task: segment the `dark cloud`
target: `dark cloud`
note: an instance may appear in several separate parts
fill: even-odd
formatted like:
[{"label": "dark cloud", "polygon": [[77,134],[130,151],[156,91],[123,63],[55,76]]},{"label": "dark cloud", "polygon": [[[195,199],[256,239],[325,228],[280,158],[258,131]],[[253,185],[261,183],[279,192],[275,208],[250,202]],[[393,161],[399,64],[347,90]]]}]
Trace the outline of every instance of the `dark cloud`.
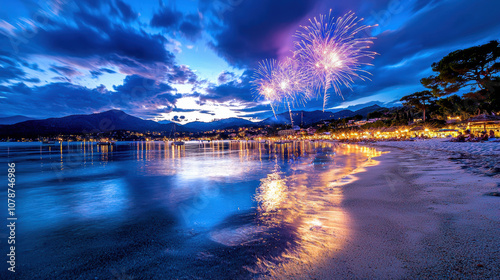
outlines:
[{"label": "dark cloud", "polygon": [[185,109],[179,108],[175,108],[171,111],[176,112],[194,112],[198,110],[196,109]]},{"label": "dark cloud", "polygon": [[77,1],[77,2],[79,5],[91,8],[96,9],[100,8],[102,5],[109,4],[109,1],[97,0],[79,0],[81,1]]},{"label": "dark cloud", "polygon": [[213,115],[211,116],[216,115],[213,111],[205,110],[200,110],[199,113],[204,114]]},{"label": "dark cloud", "polygon": [[74,17],[75,22],[80,26],[87,27],[91,27],[95,28],[99,30],[106,30],[106,31],[110,30],[113,23],[112,23],[108,17],[103,17],[102,15],[93,13],[90,11],[84,10],[80,10],[75,12],[73,17]]},{"label": "dark cloud", "polygon": [[208,100],[216,102],[238,101],[247,103],[255,100],[254,96],[251,89],[251,71],[245,71],[239,78],[233,79],[222,84],[217,85],[213,84],[208,86],[206,95],[200,95],[200,100],[202,103]]},{"label": "dark cloud", "polygon": [[11,66],[7,65],[8,66],[0,66],[0,80],[3,81],[7,81],[19,79],[23,78],[26,74],[23,70],[15,66]]},{"label": "dark cloud", "polygon": [[69,26],[63,26],[54,30],[40,30],[39,35],[36,37],[39,44],[43,49],[44,54],[52,54],[72,56],[82,58],[97,56],[103,57],[114,62],[121,63],[120,58],[127,58],[134,61],[143,62],[162,62],[171,63],[174,58],[173,54],[164,49],[164,44],[168,41],[162,35],[152,35],[142,31],[138,32],[132,29],[121,26],[116,26],[107,32],[98,32],[93,29],[85,27],[77,28]]},{"label": "dark cloud", "polygon": [[73,76],[81,74],[80,72],[75,69],[71,67],[65,66],[60,66],[52,65],[50,69],[49,67],[49,70],[60,75],[72,77]]},{"label": "dark cloud", "polygon": [[175,106],[177,99],[181,97],[170,85],[136,75],[126,77],[122,85],[114,86],[112,91],[107,90],[103,85],[93,89],[64,82],[51,83],[46,85],[29,87],[22,83],[0,87],[0,102],[5,109],[5,113],[13,115],[18,114],[26,115],[49,116],[57,117],[73,114],[84,114],[117,108],[139,116],[155,116],[162,112],[170,112]]},{"label": "dark cloud", "polygon": [[197,75],[188,67],[184,65],[175,65],[170,70],[168,74],[167,78],[170,83],[189,84],[193,84],[197,82]]},{"label": "dark cloud", "polygon": [[0,63],[1,65],[16,66],[17,64],[17,62],[8,57],[4,56],[0,56]]},{"label": "dark cloud", "polygon": [[[154,80],[136,75],[130,75],[125,78],[123,84],[118,86],[113,86],[113,88],[121,98],[126,96],[138,101],[153,97],[156,97],[173,92],[174,90],[170,85],[163,83],[158,82]],[[175,99],[174,95],[170,95],[173,97],[168,101],[174,101]]]},{"label": "dark cloud", "polygon": [[151,20],[150,25],[154,27],[161,28],[167,31],[172,34],[178,32],[188,39],[194,41],[200,38],[203,29],[202,26],[202,20],[199,14],[191,14],[185,15],[168,7],[163,7],[161,10],[154,14]]},{"label": "dark cloud", "polygon": [[219,75],[217,80],[219,84],[225,83],[236,78],[236,76],[233,72],[225,71]]},{"label": "dark cloud", "polygon": [[133,11],[133,10],[130,5],[127,4],[120,0],[116,0],[116,5],[123,19],[127,22],[129,22],[137,19],[138,15],[137,12]]},{"label": "dark cloud", "polygon": [[162,9],[154,14],[150,22],[151,26],[169,29],[177,27],[180,22],[182,18],[182,14],[167,7],[165,7]]},{"label": "dark cloud", "polygon": [[[387,91],[387,96],[390,96],[390,91],[399,93],[392,98],[399,100],[401,96],[413,93],[406,90],[424,89],[418,81],[431,74],[431,65],[452,51],[485,43],[495,34],[500,33],[500,25],[497,19],[496,10],[500,9],[500,2],[493,2],[482,0],[473,3],[464,0],[457,1],[453,4],[428,0],[429,1],[418,1],[417,6],[412,9],[421,11],[403,24],[399,29],[392,31],[386,31],[378,35],[373,48],[379,54],[372,63],[376,66],[369,69],[373,74],[371,82],[359,82],[352,93],[345,88],[345,100],[348,101],[375,94],[383,94]],[[339,104],[344,100],[336,100],[329,103],[333,106]]]},{"label": "dark cloud", "polygon": [[24,61],[21,60],[21,64],[26,67],[33,70],[41,72],[45,72],[44,70],[40,69],[38,64],[37,63],[33,63],[29,64],[31,63]]},{"label": "dark cloud", "polygon": [[[214,50],[227,60],[231,64],[240,67],[245,67],[255,65],[259,60],[266,59],[277,58],[286,46],[284,42],[286,43],[291,35],[291,28],[296,28],[298,24],[314,7],[317,2],[316,0],[300,0],[296,1],[282,0],[257,0],[253,1],[243,1],[238,5],[231,6],[222,18],[222,24],[219,29],[211,31],[215,40],[212,44]],[[219,13],[216,6],[210,7],[215,14]]]},{"label": "dark cloud", "polygon": [[202,28],[202,24],[200,16],[195,14],[186,15],[182,23],[180,24],[179,29],[182,34],[187,38],[193,41],[197,39],[201,36]]},{"label": "dark cloud", "polygon": [[[60,116],[78,113],[87,113],[108,109],[109,101],[108,97],[94,90],[68,83],[53,83],[43,86],[30,88],[23,84],[18,84],[10,88],[10,93],[6,93],[0,94],[7,98],[1,98],[3,103],[12,109],[7,110],[16,110],[8,113],[16,114],[44,116]],[[35,104],[36,111],[33,104]]]},{"label": "dark cloud", "polygon": [[109,69],[105,68],[101,68],[98,70],[93,70],[89,71],[92,77],[93,78],[97,78],[105,73],[107,73],[111,74],[116,73],[116,71]]},{"label": "dark cloud", "polygon": [[99,71],[89,71],[89,72],[91,75],[93,79],[95,79],[102,75],[103,73]]},{"label": "dark cloud", "polygon": [[23,81],[31,83],[39,83],[42,81],[38,78],[35,77],[31,78],[27,78],[23,79]]}]

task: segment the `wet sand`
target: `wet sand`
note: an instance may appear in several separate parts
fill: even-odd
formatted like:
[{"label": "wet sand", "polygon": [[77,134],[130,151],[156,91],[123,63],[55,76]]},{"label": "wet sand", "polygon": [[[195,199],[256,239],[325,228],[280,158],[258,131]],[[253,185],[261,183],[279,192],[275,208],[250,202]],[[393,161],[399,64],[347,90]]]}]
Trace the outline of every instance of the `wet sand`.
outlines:
[{"label": "wet sand", "polygon": [[498,178],[478,175],[466,171],[460,164],[438,154],[424,155],[411,150],[384,147],[379,149],[390,152],[374,159],[380,164],[366,168],[366,171],[356,174],[358,180],[343,187],[344,198],[342,206],[349,215],[350,235],[341,237],[342,247],[335,251],[330,252],[312,266],[297,261],[294,270],[277,268],[265,278],[284,279],[440,279],[448,278],[459,279],[499,279],[500,269],[498,264],[500,257],[500,198],[484,194],[500,191]]}]

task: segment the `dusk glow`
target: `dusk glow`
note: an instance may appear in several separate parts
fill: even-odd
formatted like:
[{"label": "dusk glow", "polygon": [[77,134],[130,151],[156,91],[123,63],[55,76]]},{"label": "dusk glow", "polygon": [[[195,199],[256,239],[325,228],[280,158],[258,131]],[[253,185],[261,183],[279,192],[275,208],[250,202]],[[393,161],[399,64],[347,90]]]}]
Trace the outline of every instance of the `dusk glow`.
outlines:
[{"label": "dusk glow", "polygon": [[[214,119],[233,117],[261,120],[274,115],[264,98],[256,100],[250,86],[253,69],[264,59],[276,59],[280,62],[295,51],[294,35],[300,26],[317,25],[323,15],[326,22],[333,18],[332,25],[351,10],[362,21],[357,25],[376,26],[360,32],[365,37],[377,37],[369,51],[380,54],[372,61],[360,60],[358,75],[369,77],[371,81],[354,78],[350,81],[352,61],[346,60],[345,50],[329,50],[332,44],[311,46],[314,53],[321,54],[317,68],[343,70],[336,75],[339,82],[333,83],[334,89],[324,105],[324,91],[315,90],[320,99],[313,98],[304,106],[291,106],[308,110],[338,108],[362,104],[399,105],[400,97],[421,89],[419,78],[430,74],[430,65],[451,51],[484,43],[496,38],[500,28],[495,11],[499,8],[495,1],[373,1],[269,1],[265,0],[241,1],[125,1],[101,1],[3,2],[0,17],[1,62],[0,81],[0,97],[3,116],[22,115],[35,118],[58,117],[73,114],[85,114],[115,109],[146,119],[171,120],[184,116],[182,123],[198,120],[208,121]],[[288,111],[287,106],[280,106],[279,113]],[[51,100],[51,106],[42,106],[47,100]],[[355,23],[346,16],[345,23]],[[366,67],[362,64],[371,62],[374,66]],[[363,74],[366,70],[373,75]]]}]

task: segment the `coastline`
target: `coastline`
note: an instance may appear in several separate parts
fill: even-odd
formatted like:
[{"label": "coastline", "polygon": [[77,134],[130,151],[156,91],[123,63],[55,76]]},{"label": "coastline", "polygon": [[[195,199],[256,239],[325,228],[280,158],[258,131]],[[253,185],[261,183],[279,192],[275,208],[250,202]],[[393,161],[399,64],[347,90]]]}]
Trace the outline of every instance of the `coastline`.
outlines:
[{"label": "coastline", "polygon": [[[352,278],[375,279],[407,279],[470,278],[493,279],[500,274],[500,269],[497,264],[500,254],[496,244],[500,243],[500,199],[486,194],[499,191],[498,175],[487,176],[469,172],[460,162],[455,160],[445,151],[438,151],[435,147],[424,150],[415,149],[414,144],[397,144],[386,142],[372,145],[387,153],[374,159],[380,163],[369,167],[363,172],[356,174],[357,180],[343,187],[343,209],[350,215],[350,235],[345,237],[342,249],[330,252],[323,262],[319,262],[314,266],[302,265],[302,274],[291,274],[278,268],[273,274],[273,279],[339,279]],[[468,155],[478,155],[479,152],[469,149]]]},{"label": "coastline", "polygon": [[396,141],[378,142],[372,143],[367,146],[383,148],[395,148],[415,152],[422,156],[439,157],[444,160],[448,159],[454,162],[462,164],[462,168],[478,175],[483,175],[500,178],[500,161],[497,159],[500,158],[500,143],[496,142],[449,142],[448,139],[438,139],[434,139],[411,141]]}]

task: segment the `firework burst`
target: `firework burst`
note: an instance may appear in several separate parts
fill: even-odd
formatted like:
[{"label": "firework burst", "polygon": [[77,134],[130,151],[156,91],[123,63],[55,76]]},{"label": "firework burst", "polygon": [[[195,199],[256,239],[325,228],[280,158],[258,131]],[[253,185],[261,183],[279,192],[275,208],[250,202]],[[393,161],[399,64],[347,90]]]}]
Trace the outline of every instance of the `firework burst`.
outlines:
[{"label": "firework burst", "polygon": [[266,60],[259,62],[258,66],[254,72],[252,84],[257,95],[263,98],[269,102],[275,116],[275,108],[281,101],[283,99],[277,86],[276,77],[278,62],[273,59],[270,60]]},{"label": "firework burst", "polygon": [[303,89],[304,84],[306,84],[306,77],[292,58],[287,58],[278,63],[276,60],[265,60],[260,62],[254,74],[253,85],[254,83],[254,88],[258,95],[270,102],[274,115],[275,113],[275,109],[282,103],[286,105],[289,111],[292,124],[293,126],[293,119],[291,109],[293,107],[300,104],[304,105],[309,97]]},{"label": "firework burst", "polygon": [[323,111],[328,100],[328,89],[332,86],[338,95],[342,96],[340,88],[344,86],[351,89],[355,77],[365,81],[370,73],[362,69],[362,66],[369,65],[366,61],[369,59],[373,59],[376,53],[368,50],[373,41],[374,37],[363,37],[361,32],[373,26],[361,25],[360,22],[364,19],[358,19],[351,11],[342,17],[334,18],[330,10],[329,15],[320,15],[319,19],[315,18],[310,21],[310,26],[301,26],[294,36],[296,37],[294,55],[309,81],[307,88],[311,95],[323,95]]}]

